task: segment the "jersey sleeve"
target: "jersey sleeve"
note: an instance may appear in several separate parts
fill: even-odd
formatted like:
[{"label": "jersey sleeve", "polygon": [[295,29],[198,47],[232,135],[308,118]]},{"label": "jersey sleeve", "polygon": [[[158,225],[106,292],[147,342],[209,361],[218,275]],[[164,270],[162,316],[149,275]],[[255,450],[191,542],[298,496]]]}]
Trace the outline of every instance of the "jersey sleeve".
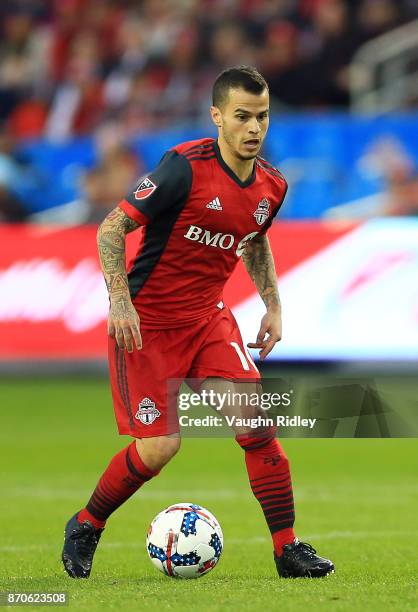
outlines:
[{"label": "jersey sleeve", "polygon": [[186,158],[175,151],[170,149],[163,157],[155,170],[139,180],[134,189],[127,194],[124,200],[119,203],[119,207],[131,218],[141,225],[149,224],[173,205],[188,198],[192,182],[192,172],[190,164]]},{"label": "jersey sleeve", "polygon": [[282,187],[282,192],[283,192],[278,204],[274,207],[271,215],[268,220],[259,233],[259,235],[265,235],[272,224],[283,203],[288,189],[288,185],[286,181],[283,178],[282,180],[284,184],[284,187]]}]

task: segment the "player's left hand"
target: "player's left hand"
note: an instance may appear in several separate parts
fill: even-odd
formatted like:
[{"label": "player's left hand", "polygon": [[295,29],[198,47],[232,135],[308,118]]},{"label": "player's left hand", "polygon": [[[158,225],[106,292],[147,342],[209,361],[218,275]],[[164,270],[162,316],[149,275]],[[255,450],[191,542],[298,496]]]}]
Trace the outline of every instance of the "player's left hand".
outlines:
[{"label": "player's left hand", "polygon": [[278,308],[274,310],[268,310],[261,320],[260,328],[257,337],[256,342],[246,344],[250,348],[260,348],[259,357],[261,361],[268,355],[278,341],[280,341],[282,336],[282,329],[281,312]]}]

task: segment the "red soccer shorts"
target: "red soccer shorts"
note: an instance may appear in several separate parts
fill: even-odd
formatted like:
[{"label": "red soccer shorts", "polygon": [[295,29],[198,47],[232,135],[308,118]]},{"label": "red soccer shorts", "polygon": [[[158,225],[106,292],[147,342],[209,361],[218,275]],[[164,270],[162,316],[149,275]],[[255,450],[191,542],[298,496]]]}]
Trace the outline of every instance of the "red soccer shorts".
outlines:
[{"label": "red soccer shorts", "polygon": [[109,338],[109,358],[110,378],[115,412],[119,433],[139,438],[168,435],[179,431],[176,402],[181,383],[185,378],[204,379],[211,377],[242,380],[260,380],[260,375],[244,344],[236,321],[231,311],[224,307],[212,316],[187,326],[175,329],[157,330],[141,329],[143,348],[139,351],[135,349],[132,353],[118,347],[114,338]]}]

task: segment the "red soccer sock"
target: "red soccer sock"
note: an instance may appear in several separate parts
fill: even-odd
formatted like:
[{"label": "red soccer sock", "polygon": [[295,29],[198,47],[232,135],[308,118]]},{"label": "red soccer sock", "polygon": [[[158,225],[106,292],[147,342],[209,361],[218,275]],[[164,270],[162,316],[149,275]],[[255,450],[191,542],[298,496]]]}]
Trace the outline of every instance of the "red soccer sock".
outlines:
[{"label": "red soccer sock", "polygon": [[138,454],[135,441],[114,456],[99,481],[86,507],[79,512],[77,520],[81,523],[88,519],[95,528],[103,528],[108,517],[130,497],[146,482],[159,473],[151,470],[144,464]]},{"label": "red soccer sock", "polygon": [[82,523],[86,520],[88,520],[96,529],[103,528],[104,528],[106,522],[105,520],[101,521],[99,520],[91,514],[90,513],[87,509],[88,508],[84,508],[78,513],[77,518],[77,522]]},{"label": "red soccer sock", "polygon": [[288,459],[278,440],[272,436],[267,438],[244,436],[238,436],[237,441],[244,450],[246,465],[252,491],[260,504],[272,536],[275,553],[280,556],[283,552],[283,545],[293,543],[295,536],[293,528],[295,516],[292,486]]}]

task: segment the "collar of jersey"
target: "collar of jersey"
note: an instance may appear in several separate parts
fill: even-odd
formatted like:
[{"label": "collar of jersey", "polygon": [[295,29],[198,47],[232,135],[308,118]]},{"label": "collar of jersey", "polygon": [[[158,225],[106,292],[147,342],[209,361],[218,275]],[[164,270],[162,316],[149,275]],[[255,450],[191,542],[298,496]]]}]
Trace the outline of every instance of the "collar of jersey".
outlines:
[{"label": "collar of jersey", "polygon": [[222,168],[230,177],[235,182],[242,188],[250,186],[254,181],[256,177],[256,165],[254,160],[253,170],[249,178],[244,181],[241,180],[225,162],[222,157],[217,141],[215,139],[214,144],[214,148],[217,159],[219,163]]}]

